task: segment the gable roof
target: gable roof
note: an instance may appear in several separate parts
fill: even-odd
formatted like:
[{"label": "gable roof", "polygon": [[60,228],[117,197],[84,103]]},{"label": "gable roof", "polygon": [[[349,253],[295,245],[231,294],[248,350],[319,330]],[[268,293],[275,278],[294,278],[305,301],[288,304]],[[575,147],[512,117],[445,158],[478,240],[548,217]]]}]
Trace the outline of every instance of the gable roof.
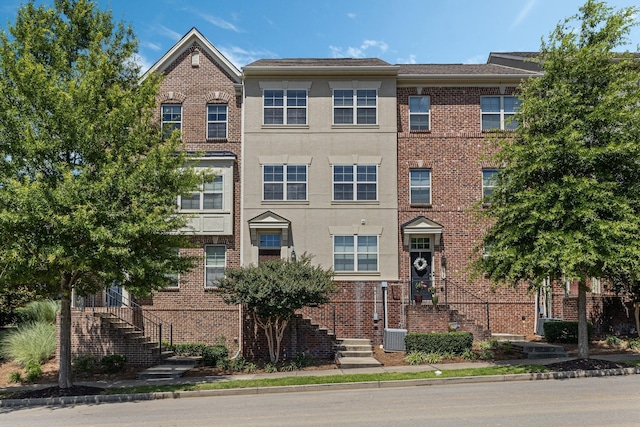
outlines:
[{"label": "gable roof", "polygon": [[182,54],[184,50],[189,48],[195,42],[226,71],[233,79],[235,83],[241,83],[241,73],[238,68],[234,65],[210,42],[194,27],[186,34],[170,49],[143,75],[142,80],[151,73],[156,72],[162,72],[173,63],[178,56]]}]

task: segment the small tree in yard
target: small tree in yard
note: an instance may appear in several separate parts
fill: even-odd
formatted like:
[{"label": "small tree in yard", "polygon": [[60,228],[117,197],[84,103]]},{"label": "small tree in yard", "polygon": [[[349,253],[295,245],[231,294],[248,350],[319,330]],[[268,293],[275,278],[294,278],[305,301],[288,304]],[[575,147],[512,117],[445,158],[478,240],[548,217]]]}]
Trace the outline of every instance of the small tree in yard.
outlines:
[{"label": "small tree in yard", "polygon": [[636,281],[640,274],[640,88],[640,69],[637,54],[614,53],[625,43],[638,11],[634,7],[614,11],[603,3],[588,0],[578,14],[558,25],[547,42],[542,44],[539,59],[544,75],[522,83],[521,104],[517,117],[520,126],[509,138],[497,138],[499,151],[494,160],[502,168],[488,208],[481,213],[492,222],[482,244],[491,251],[476,263],[476,267],[488,274],[494,282],[515,285],[524,280],[536,288],[546,277],[578,281],[579,357],[585,358],[589,355],[586,309],[587,278],[592,277],[610,279],[616,275],[624,274]]},{"label": "small tree in yard", "polygon": [[191,169],[179,169],[188,160],[178,151],[180,138],[176,133],[165,140],[153,118],[159,77],[153,75],[139,83],[139,68],[133,61],[137,44],[130,28],[112,23],[110,12],[99,11],[91,0],[54,0],[54,8],[36,7],[31,0],[19,10],[14,25],[0,35],[0,216],[0,286],[5,290],[25,286],[41,294],[61,298],[58,386],[63,389],[71,387],[71,293],[75,288],[81,296],[102,289],[117,281],[138,295],[166,286],[172,279],[166,274],[184,272],[193,266],[193,258],[179,258],[174,248],[189,246],[188,238],[173,232],[184,226],[187,219],[175,213],[175,196],[189,192],[197,185],[198,178]]},{"label": "small tree in yard", "polygon": [[225,302],[232,304],[243,304],[253,316],[256,323],[264,330],[268,345],[271,362],[278,363],[281,343],[285,329],[296,310],[312,305],[327,303],[334,288],[333,270],[311,265],[311,258],[305,255],[298,261],[279,260],[262,262],[257,266],[252,266],[225,270],[225,277],[219,281],[219,286],[225,295]]}]

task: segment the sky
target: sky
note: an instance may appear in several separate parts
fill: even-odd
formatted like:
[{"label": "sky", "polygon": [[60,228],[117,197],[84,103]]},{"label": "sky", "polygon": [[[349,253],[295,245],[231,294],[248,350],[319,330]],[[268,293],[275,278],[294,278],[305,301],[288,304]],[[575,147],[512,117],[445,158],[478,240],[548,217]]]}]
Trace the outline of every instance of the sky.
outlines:
[{"label": "sky", "polygon": [[[139,59],[145,70],[152,65],[194,26],[235,65],[240,68],[258,59],[293,58],[361,58],[368,57],[379,58],[393,64],[424,63],[485,63],[490,52],[536,51],[559,22],[577,13],[586,0],[234,0],[95,0],[102,9],[111,9],[114,20],[131,24],[140,43]],[[0,28],[5,29],[14,21],[18,7],[26,0],[0,0]],[[608,5],[616,9],[638,5],[638,0],[608,0]],[[640,27],[634,27],[628,49],[636,50],[640,40]],[[36,4],[52,4],[54,0],[36,0]]]}]

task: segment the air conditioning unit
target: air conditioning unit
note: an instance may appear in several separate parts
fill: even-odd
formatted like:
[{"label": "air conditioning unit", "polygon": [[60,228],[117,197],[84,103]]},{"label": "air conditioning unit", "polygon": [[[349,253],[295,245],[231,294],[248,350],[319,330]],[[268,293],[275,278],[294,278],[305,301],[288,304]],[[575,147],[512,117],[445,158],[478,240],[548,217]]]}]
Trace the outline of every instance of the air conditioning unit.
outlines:
[{"label": "air conditioning unit", "polygon": [[407,329],[394,329],[384,328],[383,345],[384,351],[405,351],[405,337],[407,333]]}]

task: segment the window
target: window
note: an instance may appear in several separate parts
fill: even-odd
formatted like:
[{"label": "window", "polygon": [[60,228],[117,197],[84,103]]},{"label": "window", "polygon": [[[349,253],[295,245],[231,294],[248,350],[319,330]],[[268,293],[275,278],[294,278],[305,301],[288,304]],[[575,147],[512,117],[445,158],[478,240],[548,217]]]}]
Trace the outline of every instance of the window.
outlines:
[{"label": "window", "polygon": [[493,192],[493,190],[496,184],[498,171],[497,169],[482,169],[482,199],[484,203],[489,203]]},{"label": "window", "polygon": [[361,235],[353,236],[348,235],[346,236],[334,236],[334,270],[338,272],[346,272],[351,271],[355,272],[372,271],[378,271],[378,236],[365,236]]},{"label": "window", "polygon": [[223,104],[212,104],[207,106],[207,139],[227,139],[227,105]]},{"label": "window", "polygon": [[[168,280],[169,278],[169,283],[167,284],[166,289],[175,289],[179,288],[179,274],[175,273],[166,273],[165,276]],[[177,248],[173,248],[172,251],[174,254],[179,256],[179,249]]]},{"label": "window", "polygon": [[410,131],[426,131],[430,130],[430,96],[411,96],[409,99],[409,111]]},{"label": "window", "polygon": [[307,165],[263,165],[263,200],[281,200],[285,201],[290,200],[307,200]]},{"label": "window", "polygon": [[514,96],[483,96],[481,102],[482,130],[500,129],[501,130],[513,130],[517,128],[518,124],[516,120],[507,120],[515,115],[520,105],[520,100]]},{"label": "window", "polygon": [[174,129],[181,130],[182,105],[178,104],[163,104],[161,107],[161,123],[163,134],[166,136],[170,135]]},{"label": "window", "polygon": [[263,120],[265,125],[306,125],[307,121],[307,90],[303,89],[279,90],[266,89],[263,94],[264,117]]},{"label": "window", "polygon": [[223,176],[216,176],[216,177],[205,182],[200,186],[199,191],[192,192],[188,195],[180,197],[180,208],[183,210],[208,210],[223,209]]},{"label": "window", "polygon": [[226,264],[225,253],[225,246],[215,245],[207,245],[205,248],[205,287],[208,288],[217,287],[217,281],[224,277],[224,269]]},{"label": "window", "polygon": [[267,233],[261,233],[259,236],[259,248],[268,249],[280,249],[281,245],[281,234],[273,233],[275,234]]},{"label": "window", "polygon": [[360,201],[371,200],[377,200],[377,165],[333,165],[333,200],[337,201],[352,200]]},{"label": "window", "polygon": [[410,204],[431,204],[431,173],[430,169],[412,169],[410,172]]},{"label": "window", "polygon": [[334,124],[356,124],[360,125],[367,124],[377,124],[377,89],[334,89],[333,94]]},{"label": "window", "polygon": [[413,250],[429,250],[430,248],[431,243],[431,239],[427,237],[412,237],[410,240],[410,249]]}]

